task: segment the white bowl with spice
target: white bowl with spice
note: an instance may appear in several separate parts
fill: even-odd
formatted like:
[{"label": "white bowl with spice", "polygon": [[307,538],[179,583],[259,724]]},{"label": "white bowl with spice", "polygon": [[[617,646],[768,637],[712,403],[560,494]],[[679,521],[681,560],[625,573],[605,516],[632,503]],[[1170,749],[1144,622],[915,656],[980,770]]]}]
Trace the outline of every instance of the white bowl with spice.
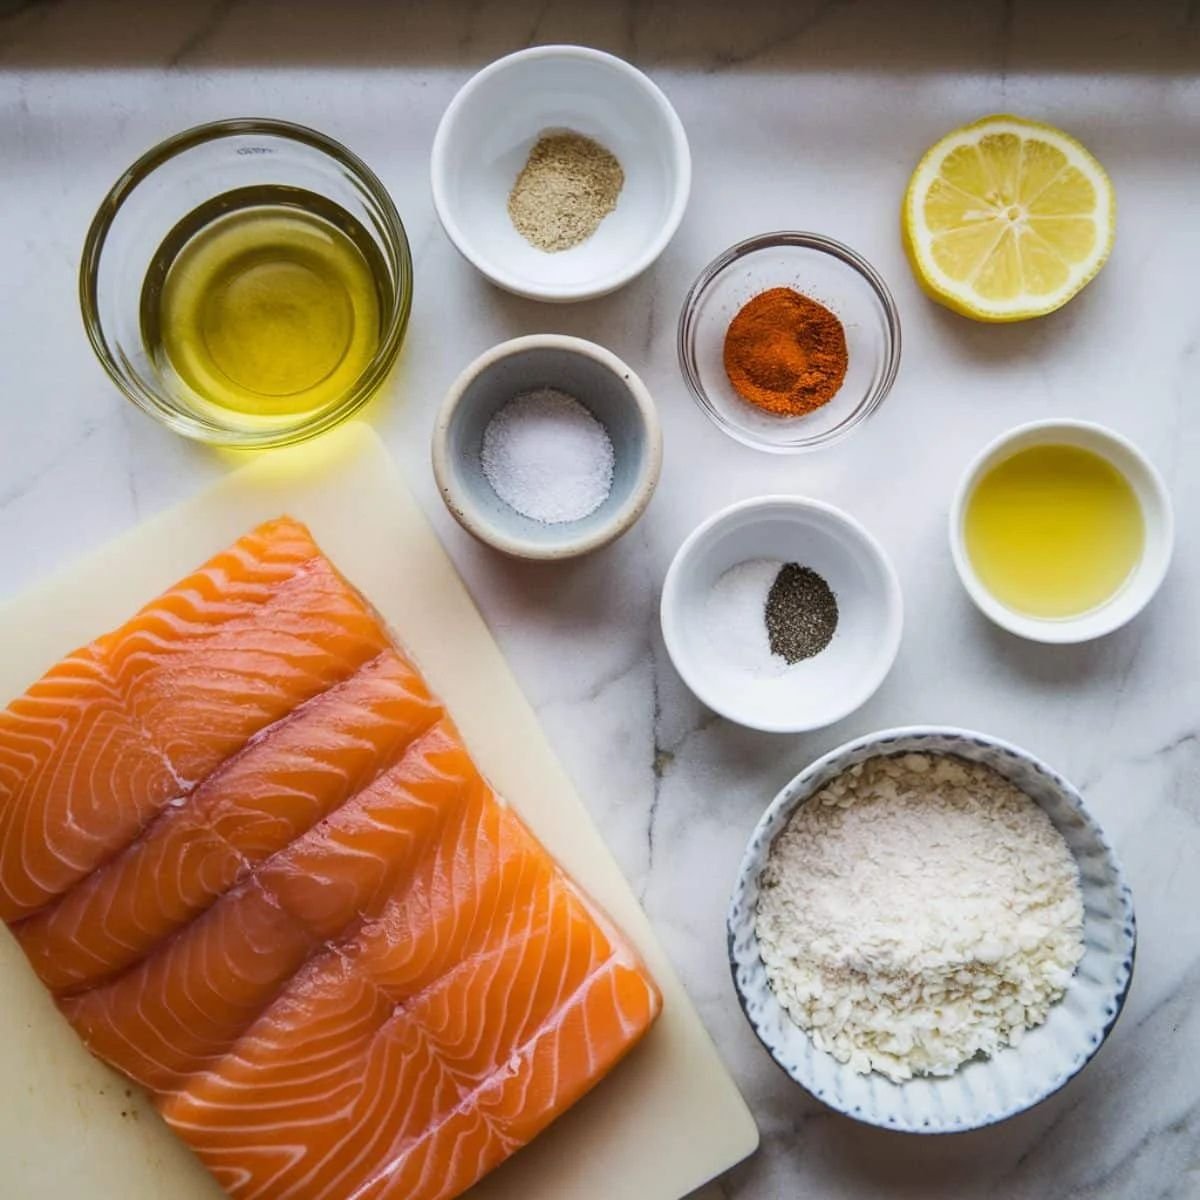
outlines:
[{"label": "white bowl with spice", "polygon": [[830,725],[860,707],[879,687],[895,660],[901,638],[903,606],[899,580],[883,548],[857,520],[831,505],[801,497],[769,496],[736,503],[707,519],[682,543],[666,575],[661,600],[661,621],[666,648],[679,675],[706,705],[734,722],[768,732],[799,732]]},{"label": "white bowl with spice", "polygon": [[862,425],[887,399],[898,372],[901,354],[901,328],[897,308],[886,282],[861,254],[834,239],[810,232],[778,231],[751,237],[727,249],[703,269],[684,300],[677,332],[678,359],[686,384],[701,410],[728,436],[757,449],[775,453],[801,452],[829,445]]},{"label": "white bowl with spice", "polygon": [[515,338],[491,348],[466,367],[449,389],[436,420],[432,443],[433,472],[447,509],[463,527],[481,541],[513,557],[537,560],[561,560],[586,554],[612,542],[636,522],[651,499],[661,471],[662,439],[656,408],[647,389],[633,370],[609,350],[581,338],[543,334]]},{"label": "white bowl with spice", "polygon": [[956,571],[971,600],[991,621],[1017,636],[1044,643],[1077,643],[1103,636],[1127,624],[1150,602],[1164,580],[1173,551],[1174,525],[1171,501],[1162,477],[1147,457],[1126,438],[1098,424],[1079,420],[1049,419],[1021,425],[996,438],[977,455],[962,476],[950,510],[949,540]]},{"label": "white bowl with spice", "polygon": [[855,739],[819,758],[779,792],[750,837],[731,900],[727,933],[733,981],[744,1013],[763,1046],[788,1075],[829,1106],[867,1124],[914,1133],[955,1133],[1001,1121],[1047,1098],[1083,1069],[1109,1034],[1125,1002],[1134,966],[1136,931],[1132,897],[1110,844],[1073,785],[1035,756],[995,737],[955,728],[921,726],[887,730]]},{"label": "white bowl with spice", "polygon": [[586,300],[612,292],[645,270],[662,252],[682,220],[690,189],[691,161],[686,132],[666,96],[646,75],[618,57],[585,47],[555,44],[522,50],[495,61],[470,79],[450,102],[436,133],[430,162],[434,206],[445,232],[462,255],[495,284],[520,296],[554,302]]}]

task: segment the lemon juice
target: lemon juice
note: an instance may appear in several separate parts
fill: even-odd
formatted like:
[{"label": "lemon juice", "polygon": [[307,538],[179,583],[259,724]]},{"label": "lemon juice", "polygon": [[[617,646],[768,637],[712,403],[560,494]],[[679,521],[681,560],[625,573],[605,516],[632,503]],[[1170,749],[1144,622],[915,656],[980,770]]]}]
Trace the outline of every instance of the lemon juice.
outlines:
[{"label": "lemon juice", "polygon": [[322,197],[295,189],[273,187],[248,189],[219,196],[181,221],[158,249],[143,285],[141,312],[143,339],[159,370],[173,378],[199,409],[207,405],[253,418],[292,417],[326,408],[350,392],[375,354],[380,340],[380,274],[384,268],[372,238],[348,212]]},{"label": "lemon juice", "polygon": [[998,600],[1013,610],[1038,618],[1069,618],[1096,608],[1116,593],[1132,573],[1142,554],[1145,524],[1138,498],[1126,477],[1104,457],[1076,446],[1048,444],[1028,447],[993,465],[976,484],[965,507],[964,536],[969,559],[980,582]]}]

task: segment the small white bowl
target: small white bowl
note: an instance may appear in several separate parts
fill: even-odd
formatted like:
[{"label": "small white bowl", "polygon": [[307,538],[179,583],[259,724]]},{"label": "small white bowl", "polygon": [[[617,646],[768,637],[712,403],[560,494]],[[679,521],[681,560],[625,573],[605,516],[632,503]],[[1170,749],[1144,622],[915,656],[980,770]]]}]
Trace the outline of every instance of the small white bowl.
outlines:
[{"label": "small white bowl", "polygon": [[[661,598],[661,621],[665,644],[675,668],[694,693],[711,709],[739,724],[767,732],[801,732],[829,725],[860,707],[879,687],[897,657],[903,621],[902,593],[896,574],[881,546],[854,518],[830,505],[804,497],[770,496],[736,503],[706,520],[683,542],[668,570]],[[798,562],[823,576],[838,601],[838,625],[832,641],[822,652],[775,675],[755,674],[728,660],[712,643],[707,608],[710,591],[725,572],[741,562],[758,559]]]},{"label": "small white bowl", "polygon": [[[477,539],[513,557],[538,560],[561,560],[589,553],[615,540],[635,523],[650,501],[661,471],[662,441],[657,411],[647,389],[631,368],[609,350],[581,338],[543,334],[515,338],[491,348],[466,367],[448,391],[436,420],[432,444],[433,471],[444,502],[455,519]],[[484,474],[480,460],[484,430],[495,413],[517,395],[543,387],[557,388],[579,400],[606,429],[614,449],[613,483],[609,496],[594,512],[579,520],[547,525],[522,515],[499,498]]]},{"label": "small white bowl", "polygon": [[[691,159],[685,131],[669,100],[647,76],[620,58],[589,48],[559,45],[530,48],[497,60],[470,79],[451,101],[437,129],[430,161],[434,206],[447,235],[462,255],[496,285],[527,298],[556,302],[577,301],[601,296],[623,286],[655,261],[680,225],[690,191]],[[535,248],[518,233],[507,214],[508,194],[540,135],[567,128],[600,142],[619,159],[626,178],[616,207],[587,241],[567,251],[548,253]]]},{"label": "small white bowl", "polygon": [[[989,443],[969,465],[957,488],[949,516],[949,538],[954,564],[963,586],[977,607],[996,624],[1016,635],[1036,642],[1061,644],[1082,642],[1103,636],[1126,624],[1145,607],[1163,582],[1173,551],[1174,525],[1170,499],[1160,474],[1141,451],[1120,435],[1098,424],[1078,420],[1048,419],[1019,426]],[[966,548],[964,527],[967,504],[976,485],[989,468],[1027,447],[1046,444],[1069,445],[1088,450],[1109,461],[1130,483],[1140,504],[1144,522],[1143,554],[1128,580],[1103,604],[1078,616],[1058,619],[1041,618],[1014,611],[994,597],[977,577]]]},{"label": "small white bowl", "polygon": [[[727,923],[728,947],[735,988],[748,1023],[777,1064],[794,1080],[827,1105],[866,1124],[924,1134],[960,1132],[994,1123],[1027,1109],[1057,1091],[1089,1062],[1116,1023],[1130,986],[1136,949],[1136,930],[1132,895],[1109,843],[1075,788],[1054,770],[1024,750],[987,735],[954,728],[912,727],[875,732],[844,744],[812,763],[778,794],[760,820],[748,843],[731,901]],[[1084,904],[1084,954],[1062,1000],[1052,1008],[1046,1022],[991,1058],[970,1060],[949,1077],[919,1077],[897,1084],[878,1074],[862,1075],[814,1046],[807,1033],[792,1021],[769,985],[755,930],[760,878],[773,844],[798,808],[833,778],[870,757],[909,751],[950,754],[991,767],[1039,804],[1063,837],[1078,863]]]}]

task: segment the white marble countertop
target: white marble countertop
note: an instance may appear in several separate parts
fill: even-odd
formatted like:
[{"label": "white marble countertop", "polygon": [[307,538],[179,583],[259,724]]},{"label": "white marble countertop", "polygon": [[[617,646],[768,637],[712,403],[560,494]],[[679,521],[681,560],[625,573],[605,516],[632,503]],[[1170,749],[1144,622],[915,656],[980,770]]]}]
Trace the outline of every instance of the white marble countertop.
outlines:
[{"label": "white marble countertop", "polygon": [[[447,4],[345,2],[0,0],[0,558],[10,593],[229,469],[230,459],[174,438],[119,397],[92,358],[77,315],[76,268],[84,230],[106,186],[144,148],[183,126],[226,115],[276,115],[315,125],[359,151],[392,190],[414,246],[417,300],[400,367],[387,394],[369,410],[468,582],[557,748],[645,904],[762,1125],[763,1150],[710,1191],[731,1200],[1106,1197],[1173,1200],[1200,1196],[1200,730],[1200,472],[1200,408],[1193,402],[1200,363],[1200,10],[1195,3],[853,2],[479,0]],[[1045,1105],[1000,1127],[957,1137],[924,1140],[870,1130],[831,1114],[776,1072],[740,1017],[725,964],[723,913],[745,837],[774,791],[814,755],[861,731],[910,721],[971,725],[1026,745],[1074,778],[1114,840],[1134,888],[1141,938],[1131,1003],[1092,1067]],[[527,43],[565,40],[607,47],[648,69],[670,95],[690,133],[696,170],[692,201],[679,234],[653,270],[612,298],[549,309],[495,292],[452,251],[431,213],[426,161],[437,119],[456,88],[485,61]],[[688,695],[664,655],[657,622],[657,594],[672,552],[697,521],[729,501],[769,491],[809,494],[847,507],[879,537],[896,561],[906,595],[907,627],[896,668],[874,700],[839,726],[802,738],[752,734],[713,717]],[[501,338],[542,329],[581,334],[609,346],[641,372],[661,408],[667,453],[659,493],[634,533],[586,562],[551,568],[512,564],[472,543],[441,508],[427,461],[433,409],[465,361]],[[1054,650],[1021,643],[987,626],[960,592],[945,544],[945,516],[953,485],[969,455],[1008,425],[1045,415],[1080,415],[1110,424],[1139,443],[1164,471],[1179,514],[1178,556],[1161,595],[1133,626],[1095,645]],[[896,389],[880,413],[846,443],[811,456],[774,459],[728,441],[694,407],[675,367],[674,332],[681,297],[700,266],[733,240],[777,226],[819,230],[849,242],[875,263],[894,289],[904,324],[904,359]],[[1077,134],[1111,170],[1121,210],[1115,254],[1101,277],[1058,316],[1018,327],[976,327],[927,303],[908,274],[897,232],[898,199],[917,155],[947,128],[996,109],[1043,117]]]}]

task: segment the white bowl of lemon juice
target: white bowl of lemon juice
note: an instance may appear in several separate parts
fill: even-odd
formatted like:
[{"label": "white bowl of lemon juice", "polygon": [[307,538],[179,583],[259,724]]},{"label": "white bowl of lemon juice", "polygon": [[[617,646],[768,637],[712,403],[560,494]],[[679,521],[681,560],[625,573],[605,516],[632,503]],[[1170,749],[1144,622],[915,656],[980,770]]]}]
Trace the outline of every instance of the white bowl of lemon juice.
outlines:
[{"label": "white bowl of lemon juice", "polygon": [[994,623],[1019,636],[1045,643],[1076,643],[1100,637],[1124,625],[1145,607],[1165,577],[1173,546],[1173,515],[1166,488],[1157,470],[1137,448],[1115,432],[1087,421],[1047,420],[1020,426],[987,445],[969,466],[960,483],[950,512],[950,543],[956,570],[971,599]]}]

